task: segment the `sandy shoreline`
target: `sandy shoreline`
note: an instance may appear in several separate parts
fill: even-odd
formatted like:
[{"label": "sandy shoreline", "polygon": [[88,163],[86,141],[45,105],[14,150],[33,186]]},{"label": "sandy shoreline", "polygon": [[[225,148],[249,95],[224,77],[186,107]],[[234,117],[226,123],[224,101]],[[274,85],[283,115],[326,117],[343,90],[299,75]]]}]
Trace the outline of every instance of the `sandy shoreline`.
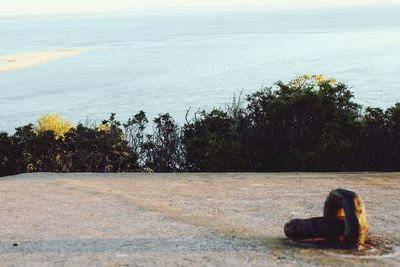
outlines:
[{"label": "sandy shoreline", "polygon": [[57,60],[69,57],[85,52],[90,50],[87,48],[70,48],[68,49],[62,49],[54,51],[39,52],[33,53],[28,53],[12,55],[4,55],[0,56],[0,72],[3,72],[15,70],[23,68],[27,68]]},{"label": "sandy shoreline", "polygon": [[[397,266],[400,256],[400,234],[398,230],[400,215],[398,208],[400,201],[400,173],[345,173],[241,174],[237,173],[227,174],[52,174],[42,173],[0,178],[0,262],[5,266],[190,266],[391,266]],[[366,206],[371,227],[366,249],[358,252],[351,252],[317,247],[304,243],[294,243],[287,240],[282,232],[283,224],[292,217],[305,218],[321,215],[324,201],[329,191],[339,187],[351,189],[362,195]]]}]

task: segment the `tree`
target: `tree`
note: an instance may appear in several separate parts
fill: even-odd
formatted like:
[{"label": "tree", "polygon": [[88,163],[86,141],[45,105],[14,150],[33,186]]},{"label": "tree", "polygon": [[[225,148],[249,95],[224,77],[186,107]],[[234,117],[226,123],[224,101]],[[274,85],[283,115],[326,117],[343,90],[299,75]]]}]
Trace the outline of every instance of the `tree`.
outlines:
[{"label": "tree", "polygon": [[156,172],[161,172],[182,171],[185,167],[185,151],[182,146],[181,138],[181,130],[168,113],[158,115],[160,116],[154,119],[154,125],[153,134],[148,134],[145,141],[142,146],[146,154],[146,162],[145,166]]},{"label": "tree", "polygon": [[248,161],[242,138],[242,112],[236,109],[231,109],[232,112],[227,112],[217,109],[215,109],[208,113],[204,111],[197,115],[193,121],[187,122],[184,126],[184,132],[183,143],[186,150],[186,154],[188,170],[193,171],[213,172],[244,171],[249,170]]},{"label": "tree", "polygon": [[313,171],[348,170],[353,168],[354,157],[353,152],[354,138],[357,138],[360,106],[352,100],[353,96],[346,86],[331,79],[325,79],[319,76],[302,76],[286,84],[278,81],[275,88],[267,88],[248,96],[247,117],[250,126],[248,131],[247,144],[254,169],[261,171]]}]

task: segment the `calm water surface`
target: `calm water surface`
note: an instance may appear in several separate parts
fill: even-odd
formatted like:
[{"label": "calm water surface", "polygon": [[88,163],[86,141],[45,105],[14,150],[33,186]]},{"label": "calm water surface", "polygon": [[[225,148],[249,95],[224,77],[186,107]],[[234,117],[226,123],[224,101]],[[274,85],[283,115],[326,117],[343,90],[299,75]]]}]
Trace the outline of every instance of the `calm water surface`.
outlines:
[{"label": "calm water surface", "polygon": [[64,48],[79,47],[92,48],[89,52],[30,68],[0,73],[0,130],[9,131],[22,124],[36,121],[39,116],[54,111],[73,121],[98,120],[106,118],[110,112],[116,112],[121,120],[125,120],[142,108],[152,117],[161,112],[170,112],[181,124],[184,120],[185,111],[191,106],[192,110],[224,106],[235,93],[249,93],[280,80],[288,80],[297,75],[321,73],[345,82],[351,86],[357,101],[364,105],[387,107],[400,100],[400,8],[370,8],[359,10],[316,10],[268,11],[225,13],[200,13],[148,16],[128,15],[25,20],[0,20],[0,54],[13,54],[55,50]]}]

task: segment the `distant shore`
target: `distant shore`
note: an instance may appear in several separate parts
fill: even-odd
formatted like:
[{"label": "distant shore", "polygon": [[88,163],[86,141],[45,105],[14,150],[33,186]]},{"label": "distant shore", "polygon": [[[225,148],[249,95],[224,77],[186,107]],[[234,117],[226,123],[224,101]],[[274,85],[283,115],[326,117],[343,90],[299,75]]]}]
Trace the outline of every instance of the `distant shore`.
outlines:
[{"label": "distant shore", "polygon": [[87,48],[66,48],[68,49],[63,49],[51,51],[38,52],[34,53],[27,53],[11,55],[6,55],[0,56],[0,72],[3,72],[15,70],[23,68],[27,68],[57,60],[64,58],[70,57],[91,50]]}]

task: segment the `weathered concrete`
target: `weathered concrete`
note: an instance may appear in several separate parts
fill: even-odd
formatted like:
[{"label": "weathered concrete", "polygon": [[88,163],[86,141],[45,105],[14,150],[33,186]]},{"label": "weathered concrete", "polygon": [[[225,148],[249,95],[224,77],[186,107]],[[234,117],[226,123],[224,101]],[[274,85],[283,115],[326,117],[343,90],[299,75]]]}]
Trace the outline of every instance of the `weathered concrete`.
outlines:
[{"label": "weathered concrete", "polygon": [[[294,174],[34,174],[0,178],[0,266],[189,266],[398,266],[400,237],[398,226],[400,219],[399,205],[400,201],[400,174],[361,173],[347,174]],[[321,216],[323,204],[328,192],[336,188],[349,188],[363,197],[371,226],[364,250],[350,252],[333,248],[321,248],[324,244],[288,241],[283,232],[282,224],[292,218],[307,218]]]}]

